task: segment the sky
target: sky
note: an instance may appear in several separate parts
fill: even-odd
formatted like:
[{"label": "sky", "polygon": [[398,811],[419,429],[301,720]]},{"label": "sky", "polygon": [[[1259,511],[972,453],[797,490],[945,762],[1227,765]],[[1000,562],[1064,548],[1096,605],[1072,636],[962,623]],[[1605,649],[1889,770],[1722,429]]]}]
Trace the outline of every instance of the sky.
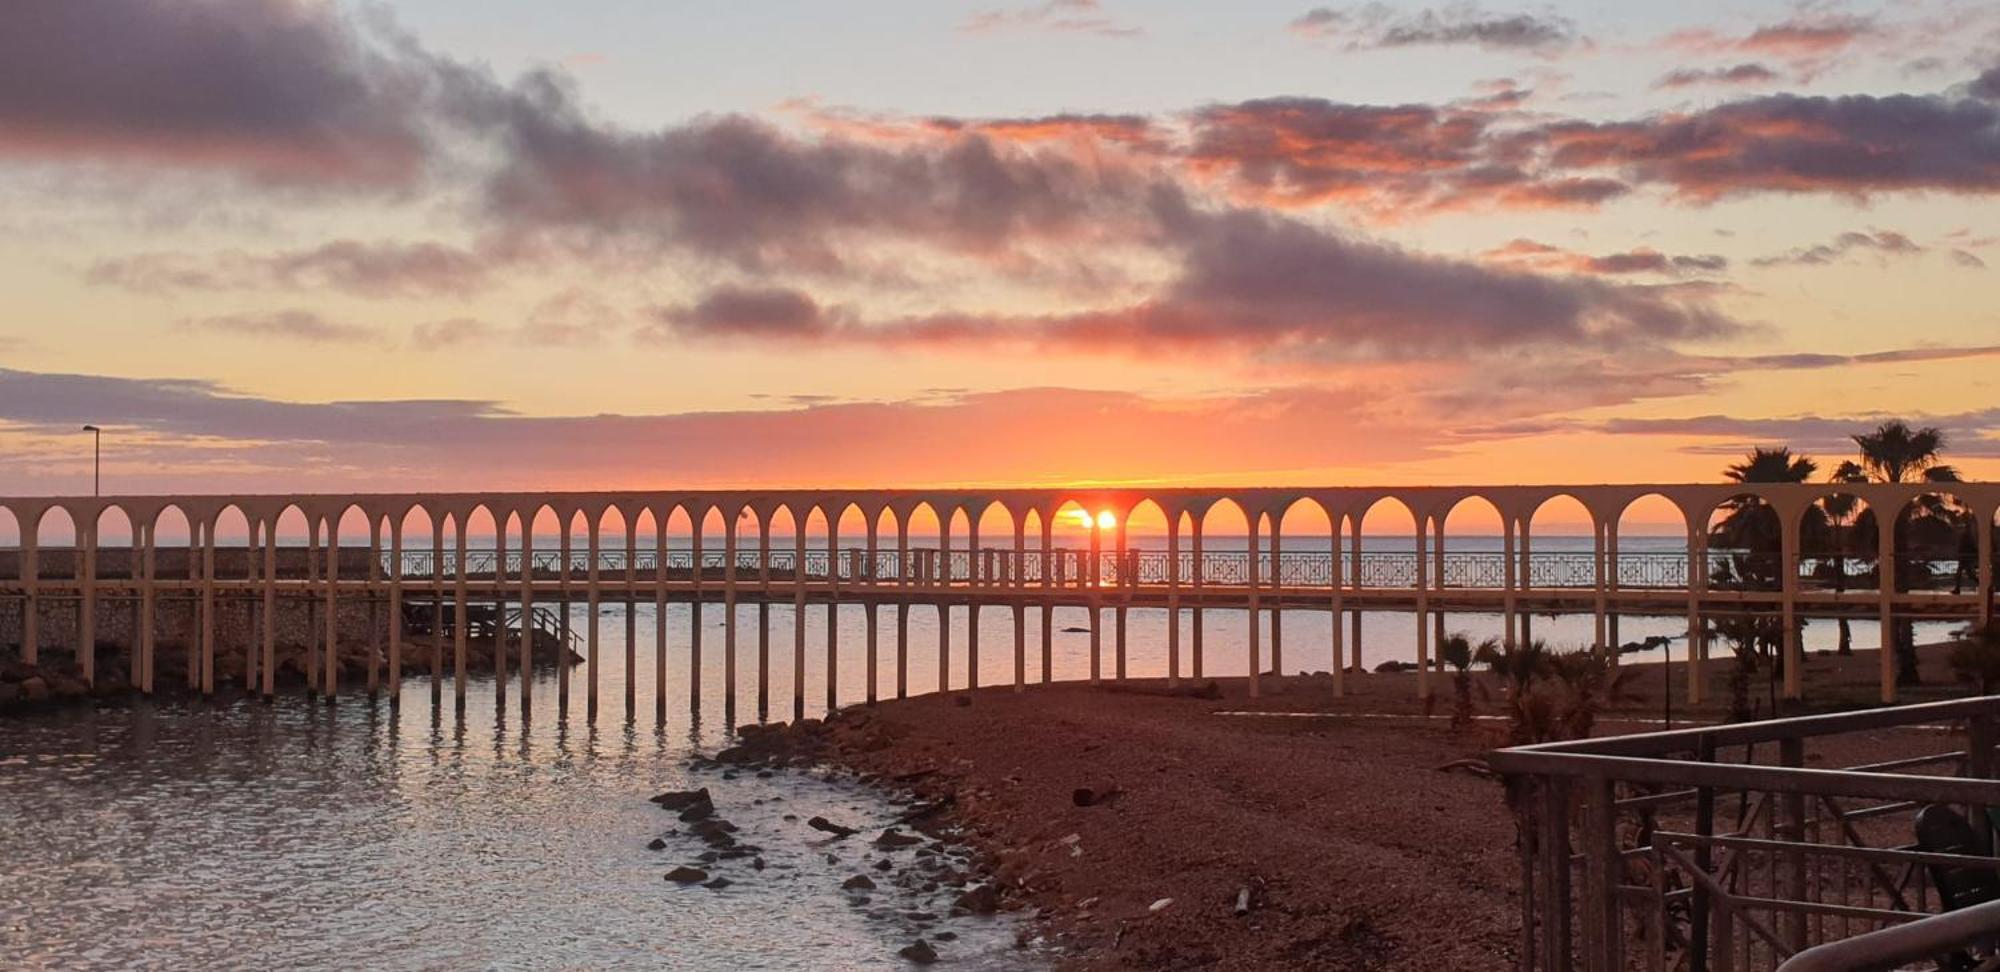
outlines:
[{"label": "sky", "polygon": [[1198,2],[547,3],[524,0],[17,0],[0,10],[0,496],[88,492],[92,467],[86,422],[102,426],[106,492],[946,485],[1708,482],[1751,445],[1789,445],[1833,464],[1853,451],[1848,436],[1890,417],[1944,428],[1951,462],[1976,479],[2000,469],[2000,6],[1987,2],[1605,4]]}]

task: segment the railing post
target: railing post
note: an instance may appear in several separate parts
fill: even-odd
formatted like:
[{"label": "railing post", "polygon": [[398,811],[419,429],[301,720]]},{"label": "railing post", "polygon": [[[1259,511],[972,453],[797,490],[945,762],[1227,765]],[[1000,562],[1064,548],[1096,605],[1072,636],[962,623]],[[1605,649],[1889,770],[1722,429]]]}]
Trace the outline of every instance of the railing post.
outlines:
[{"label": "railing post", "polygon": [[1591,777],[1584,781],[1586,804],[1585,886],[1582,901],[1588,926],[1585,938],[1587,947],[1586,966],[1591,972],[1623,972],[1622,945],[1624,938],[1619,890],[1621,863],[1616,836],[1616,782],[1606,777]]},{"label": "railing post", "polygon": [[[1710,921],[1711,897],[1703,881],[1693,881],[1690,915],[1690,972],[1705,972],[1709,969],[1711,936]],[[1714,834],[1715,793],[1712,787],[1697,787],[1695,819],[1695,835],[1706,839]],[[1715,761],[1716,751],[1712,737],[1704,734],[1697,743],[1695,757],[1698,762],[1711,763]],[[1695,847],[1696,867],[1706,875],[1712,869],[1712,848],[1704,839]],[[1728,964],[1728,946],[1730,929],[1726,923],[1723,928],[1724,966]]]},{"label": "railing post", "polygon": [[[1780,814],[1781,838],[1795,845],[1783,854],[1780,897],[1792,901],[1804,901],[1807,893],[1806,861],[1802,846],[1805,839],[1805,797],[1802,793],[1789,792],[1778,795],[1778,810]],[[1805,914],[1798,912],[1784,912],[1779,931],[1794,953],[1805,949],[1807,926]],[[1802,738],[1788,738],[1779,741],[1780,761],[1783,766],[1795,769],[1803,768],[1805,761],[1805,744]]]},{"label": "railing post", "polygon": [[1565,778],[1549,775],[1541,778],[1541,828],[1540,849],[1542,857],[1544,917],[1541,928],[1545,972],[1569,972],[1573,967],[1571,923],[1571,860],[1568,819],[1569,807],[1569,784]]}]

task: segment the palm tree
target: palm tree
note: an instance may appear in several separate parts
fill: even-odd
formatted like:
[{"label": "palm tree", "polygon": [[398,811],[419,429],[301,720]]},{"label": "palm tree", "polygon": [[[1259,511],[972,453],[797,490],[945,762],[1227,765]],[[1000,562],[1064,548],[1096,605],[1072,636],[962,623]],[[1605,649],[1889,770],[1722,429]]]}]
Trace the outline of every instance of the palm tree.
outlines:
[{"label": "palm tree", "polygon": [[[1831,573],[1834,593],[1844,592],[1847,576],[1847,562],[1850,555],[1867,556],[1861,551],[1853,549],[1852,534],[1865,533],[1864,522],[1872,521],[1872,510],[1856,515],[1861,506],[1858,498],[1850,494],[1841,493],[1823,498],[1817,505],[1822,516],[1827,548],[1832,555]],[[1868,482],[1866,468],[1851,460],[1843,460],[1828,478],[1829,482],[1847,484]],[[1843,615],[1838,620],[1838,655],[1852,655],[1851,625],[1848,618]]]},{"label": "palm tree", "polygon": [[[1870,480],[1887,483],[1925,482],[1949,483],[1962,481],[1956,469],[1942,462],[1942,454],[1947,445],[1945,435],[1935,427],[1912,428],[1907,422],[1896,420],[1882,423],[1875,430],[1852,437],[1860,452],[1860,465]],[[1901,558],[1912,539],[1910,528],[1922,521],[1932,521],[1955,533],[1965,518],[1964,511],[1941,495],[1930,494],[1920,499],[1913,509],[1897,512],[1895,554]],[[1914,621],[1898,618],[1895,628],[1898,685],[1916,685],[1920,680],[1914,641]],[[1897,593],[1909,590],[1910,571],[1895,571]]]},{"label": "palm tree", "polygon": [[1725,469],[1725,475],[1732,481],[1742,483],[1799,483],[1808,481],[1817,469],[1817,461],[1805,456],[1794,456],[1786,445],[1769,449],[1756,446],[1744,461],[1731,465]]},{"label": "palm tree", "polygon": [[1473,718],[1470,667],[1482,653],[1489,655],[1498,650],[1499,639],[1490,638],[1475,647],[1464,632],[1450,634],[1438,647],[1439,659],[1453,670],[1454,702],[1451,725],[1455,732],[1471,725]]},{"label": "palm tree", "polygon": [[[1783,588],[1782,525],[1774,509],[1761,498],[1744,494],[1721,504],[1726,514],[1711,532],[1710,549],[1729,552],[1714,562],[1713,586],[1723,589],[1774,591]],[[1725,478],[1738,483],[1801,483],[1809,481],[1819,466],[1810,456],[1794,455],[1787,446],[1770,448],[1756,447],[1744,460],[1724,468]],[[1753,636],[1782,638],[1782,628],[1754,629]],[[1781,657],[1777,643],[1755,647]]]}]

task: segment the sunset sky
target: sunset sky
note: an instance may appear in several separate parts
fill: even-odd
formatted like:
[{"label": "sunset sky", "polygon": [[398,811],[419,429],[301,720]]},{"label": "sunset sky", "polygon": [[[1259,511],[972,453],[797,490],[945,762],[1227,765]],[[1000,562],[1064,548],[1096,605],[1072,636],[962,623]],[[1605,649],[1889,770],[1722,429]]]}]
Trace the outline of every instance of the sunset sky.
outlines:
[{"label": "sunset sky", "polygon": [[466,0],[13,0],[0,20],[0,494],[89,492],[89,422],[104,426],[106,492],[736,485],[1707,481],[1748,445],[1785,443],[1825,458],[1852,453],[1845,436],[1892,415],[1943,427],[1968,476],[2000,472],[2000,5],[1984,2],[1393,4],[1060,1],[1038,4]]}]

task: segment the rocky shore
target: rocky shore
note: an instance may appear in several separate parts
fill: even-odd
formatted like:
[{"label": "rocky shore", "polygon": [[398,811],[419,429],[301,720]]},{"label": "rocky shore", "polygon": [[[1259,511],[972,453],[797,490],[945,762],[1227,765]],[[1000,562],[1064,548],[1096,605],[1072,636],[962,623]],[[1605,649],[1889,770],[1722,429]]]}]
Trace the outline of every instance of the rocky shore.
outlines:
[{"label": "rocky shore", "polygon": [[[1236,969],[1505,968],[1519,936],[1513,829],[1496,782],[1438,768],[1485,749],[1488,740],[1455,736],[1435,722],[1367,723],[1220,717],[1243,701],[1238,685],[1209,683],[1171,693],[1157,686],[1040,686],[1019,695],[1005,689],[918,698],[841,711],[824,721],[745,729],[740,745],[717,753],[711,765],[739,772],[827,764],[846,767],[907,805],[910,830],[963,840],[973,872],[943,876],[991,897],[979,903],[1021,912],[1057,949],[1059,967],[1082,969]],[[854,838],[894,841],[887,831]]]}]

